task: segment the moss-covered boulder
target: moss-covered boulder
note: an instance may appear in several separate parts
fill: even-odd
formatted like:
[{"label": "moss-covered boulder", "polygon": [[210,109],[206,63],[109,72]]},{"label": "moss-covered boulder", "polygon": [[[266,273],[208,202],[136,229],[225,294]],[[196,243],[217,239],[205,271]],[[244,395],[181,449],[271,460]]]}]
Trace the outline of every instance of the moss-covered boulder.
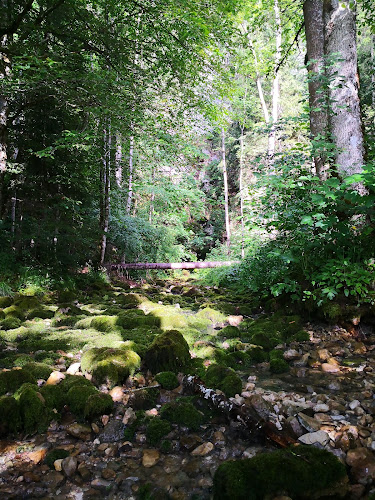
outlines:
[{"label": "moss-covered boulder", "polygon": [[90,326],[95,329],[102,332],[108,332],[115,329],[116,328],[117,320],[117,316],[101,315],[100,316],[96,316],[92,318]]},{"label": "moss-covered boulder", "polygon": [[7,393],[13,393],[20,387],[25,383],[36,383],[36,378],[31,373],[25,370],[21,369],[14,369],[10,370],[5,370],[0,373],[0,395],[3,395]]},{"label": "moss-covered boulder", "polygon": [[187,365],[190,360],[189,346],[181,333],[175,330],[171,330],[163,333],[157,337],[155,339],[145,354],[144,359],[145,365],[154,373],[162,371],[170,371],[175,372]]},{"label": "moss-covered boulder", "polygon": [[146,434],[147,442],[152,446],[158,445],[162,438],[171,432],[172,427],[169,421],[158,418],[153,418],[147,426],[146,430]]},{"label": "moss-covered boulder", "polygon": [[81,360],[81,370],[86,374],[92,374],[95,383],[105,383],[110,386],[116,385],[125,381],[130,374],[131,376],[140,365],[140,358],[137,353],[129,349],[105,348],[94,348],[90,349],[83,354]]},{"label": "moss-covered boulder", "polygon": [[0,309],[3,309],[8,307],[12,305],[12,298],[8,296],[0,296]]},{"label": "moss-covered boulder", "polygon": [[20,388],[17,395],[18,398],[23,429],[26,434],[37,432],[46,432],[48,425],[52,418],[53,414],[45,404],[43,396],[32,387],[26,384]]},{"label": "moss-covered boulder", "polygon": [[235,373],[233,369],[222,366],[215,364],[209,366],[205,375],[205,381],[207,385],[212,388],[222,390],[227,397],[232,397],[242,392],[242,382],[239,376]]},{"label": "moss-covered boulder", "polygon": [[175,373],[171,372],[162,372],[158,374],[157,374],[155,378],[157,382],[161,385],[163,389],[172,390],[179,386],[179,382],[177,377]]},{"label": "moss-covered boulder", "polygon": [[55,409],[59,412],[62,410],[66,402],[66,397],[65,392],[60,384],[58,385],[45,385],[40,388],[40,392],[44,398],[46,406],[51,409]]},{"label": "moss-covered boulder", "polygon": [[[286,494],[297,500],[312,498],[341,481],[341,492],[345,493],[345,484],[346,472],[345,467],[332,453],[310,446],[299,446],[297,447],[260,454],[250,459],[225,462],[218,467],[214,477],[214,500],[262,500],[269,495]],[[338,498],[339,490],[333,498]]]},{"label": "moss-covered boulder", "polygon": [[58,386],[66,393],[74,386],[78,385],[83,386],[93,386],[92,382],[85,378],[85,377],[78,375],[69,375],[69,374],[65,376],[65,377],[60,383]]},{"label": "moss-covered boulder", "polygon": [[3,311],[6,317],[14,317],[20,319],[21,321],[25,319],[25,311],[23,310],[18,306],[14,304],[4,309],[3,310]]},{"label": "moss-covered boulder", "polygon": [[280,313],[276,313],[272,316],[258,319],[254,321],[248,322],[240,328],[244,328],[244,336],[248,337],[250,341],[254,344],[261,346],[267,350],[271,350],[279,343],[292,339],[301,329],[301,319],[299,316],[283,315]]},{"label": "moss-covered boulder", "polygon": [[137,309],[135,310],[126,311],[118,315],[116,323],[119,326],[125,329],[131,329],[141,327],[158,327],[160,324],[160,320],[155,316],[151,314],[146,315],[143,310]]},{"label": "moss-covered boulder", "polygon": [[270,369],[271,373],[278,374],[289,372],[290,367],[288,363],[283,359],[279,359],[275,358],[277,359],[271,359],[270,362]]},{"label": "moss-covered boulder", "polygon": [[54,317],[55,313],[55,312],[51,310],[46,308],[39,307],[37,308],[31,309],[31,310],[27,312],[26,317],[30,320],[36,318],[46,319],[50,319]]},{"label": "moss-covered boulder", "polygon": [[205,318],[206,319],[210,320],[214,327],[220,327],[218,326],[224,327],[225,322],[227,321],[227,317],[222,313],[221,312],[216,310],[209,307],[207,307],[202,309],[197,313],[197,317]]},{"label": "moss-covered boulder", "polygon": [[9,315],[0,321],[0,325],[3,330],[11,330],[16,329],[20,327],[22,323],[20,319],[14,316]]},{"label": "moss-covered boulder", "polygon": [[10,433],[14,433],[18,431],[22,424],[19,405],[17,401],[11,396],[0,396],[0,437],[4,437]]},{"label": "moss-covered boulder", "polygon": [[71,411],[78,416],[83,416],[86,403],[90,396],[94,394],[98,394],[98,390],[94,386],[74,385],[68,392],[66,396],[66,400],[68,405]]},{"label": "moss-covered boulder", "polygon": [[29,363],[24,364],[23,369],[31,373],[36,379],[40,379],[47,380],[54,368],[44,363],[33,362],[29,362]]},{"label": "moss-covered boulder", "polygon": [[241,335],[241,333],[238,327],[228,325],[219,331],[218,334],[219,337],[228,338],[239,338]]},{"label": "moss-covered boulder", "polygon": [[108,415],[112,412],[114,404],[112,398],[109,394],[101,393],[96,393],[91,395],[90,395],[86,401],[84,409],[84,417],[89,420],[104,414]]},{"label": "moss-covered boulder", "polygon": [[160,414],[162,419],[168,420],[171,423],[177,424],[181,426],[186,427],[192,430],[197,431],[202,423],[204,422],[204,417],[195,407],[190,401],[186,401],[182,399],[174,402],[168,403],[162,406]]}]

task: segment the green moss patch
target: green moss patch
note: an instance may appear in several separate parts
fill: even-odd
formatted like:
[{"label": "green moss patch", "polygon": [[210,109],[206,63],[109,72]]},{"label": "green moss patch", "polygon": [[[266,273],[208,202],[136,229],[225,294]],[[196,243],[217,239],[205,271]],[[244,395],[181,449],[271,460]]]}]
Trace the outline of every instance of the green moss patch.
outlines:
[{"label": "green moss patch", "polygon": [[18,402],[13,397],[9,396],[0,396],[0,437],[6,436],[8,434],[17,432],[20,428],[22,424],[20,410]]},{"label": "green moss patch", "polygon": [[174,402],[165,404],[161,409],[160,416],[161,414],[161,418],[167,420],[172,423],[187,427],[192,430],[197,431],[204,420],[204,416],[200,413],[190,401],[179,400]]},{"label": "green moss patch", "polygon": [[275,358],[277,359],[271,359],[270,362],[270,369],[271,373],[279,374],[289,372],[290,367],[288,363],[283,359],[279,359]]},{"label": "green moss patch", "polygon": [[46,432],[48,425],[52,418],[53,414],[45,404],[43,396],[38,392],[37,392],[31,387],[26,384],[20,389],[19,398],[19,404],[22,421],[23,430],[28,434],[36,432]]},{"label": "green moss patch", "polygon": [[239,376],[235,373],[233,369],[215,364],[210,366],[209,367],[205,375],[205,381],[207,385],[212,388],[222,390],[227,397],[232,397],[242,392],[242,382]]},{"label": "green moss patch", "polygon": [[6,316],[0,323],[2,329],[5,330],[11,330],[19,328],[21,325],[21,320],[17,317],[10,315],[11,316]]},{"label": "green moss patch", "polygon": [[12,369],[14,370],[4,371],[0,372],[0,395],[3,395],[7,393],[13,393],[20,387],[25,383],[36,383],[36,378],[31,373],[25,370],[21,369]]},{"label": "green moss patch", "polygon": [[162,386],[162,388],[169,390],[172,390],[179,386],[179,382],[177,376],[172,372],[162,372],[158,374],[157,374],[155,378],[158,383]]},{"label": "green moss patch", "polygon": [[66,458],[69,456],[69,452],[67,450],[56,448],[47,453],[45,460],[45,462],[48,466],[50,469],[54,470],[54,462],[57,460]]},{"label": "green moss patch", "polygon": [[86,401],[84,409],[84,417],[90,420],[96,417],[104,414],[108,415],[112,412],[114,404],[112,399],[109,394],[99,393],[91,394]]},{"label": "green moss patch", "polygon": [[190,360],[189,346],[181,333],[175,330],[170,330],[159,335],[153,342],[150,347],[146,352],[144,358],[145,365],[154,373],[162,371],[169,371],[176,372],[186,365]]},{"label": "green moss patch", "polygon": [[150,422],[147,427],[146,431],[146,435],[147,441],[151,446],[156,446],[164,436],[166,436],[172,429],[171,425],[169,421],[158,418],[153,418]]},{"label": "green moss patch", "polygon": [[54,368],[44,363],[33,362],[29,362],[24,365],[24,369],[31,373],[36,379],[40,379],[47,380]]},{"label": "green moss patch", "polygon": [[306,446],[297,447],[258,455],[250,459],[226,462],[220,465],[214,476],[214,500],[263,500],[266,495],[275,495],[281,492],[290,496],[294,499],[312,498],[313,494],[332,486],[346,476],[345,466],[332,454],[328,451]]},{"label": "green moss patch", "polygon": [[97,389],[93,386],[75,385],[68,392],[66,397],[67,403],[71,411],[77,415],[83,415],[86,403],[89,397],[94,394],[98,393]]}]

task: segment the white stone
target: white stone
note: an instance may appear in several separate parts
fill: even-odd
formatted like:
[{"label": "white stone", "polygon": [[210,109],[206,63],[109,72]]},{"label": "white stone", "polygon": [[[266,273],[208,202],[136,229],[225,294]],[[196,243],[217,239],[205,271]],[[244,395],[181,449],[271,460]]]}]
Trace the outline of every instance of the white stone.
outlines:
[{"label": "white stone", "polygon": [[329,442],[329,436],[327,432],[320,430],[318,431],[305,434],[298,438],[299,441],[304,444],[309,445],[315,444],[318,443],[324,446]]}]

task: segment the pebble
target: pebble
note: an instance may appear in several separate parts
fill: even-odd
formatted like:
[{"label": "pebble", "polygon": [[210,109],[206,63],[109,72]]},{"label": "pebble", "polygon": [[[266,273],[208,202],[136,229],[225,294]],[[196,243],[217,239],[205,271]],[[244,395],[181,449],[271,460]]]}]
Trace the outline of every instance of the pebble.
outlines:
[{"label": "pebble", "polygon": [[69,478],[70,478],[75,474],[77,467],[78,463],[76,458],[72,456],[70,456],[63,459],[61,464],[62,472]]},{"label": "pebble", "polygon": [[329,407],[327,404],[321,403],[317,403],[319,404],[314,405],[313,410],[316,413],[325,413],[329,411]]},{"label": "pebble", "polygon": [[330,438],[329,437],[328,433],[322,430],[319,430],[319,431],[308,433],[301,436],[298,439],[300,442],[307,445],[320,444],[324,446],[328,443]]},{"label": "pebble", "polygon": [[65,379],[65,374],[59,371],[53,371],[50,375],[46,382],[46,385],[56,385],[60,383],[61,381],[61,380]]},{"label": "pebble", "polygon": [[160,454],[158,450],[154,449],[145,449],[144,451],[143,449],[142,465],[147,468],[153,467],[155,465],[159,462],[160,458]]},{"label": "pebble", "polygon": [[323,363],[321,366],[323,372],[330,373],[336,373],[340,372],[340,367],[336,365],[328,363]]},{"label": "pebble", "polygon": [[91,432],[91,427],[82,424],[76,423],[74,423],[69,425],[66,429],[67,433],[76,438],[83,439],[81,440],[86,440],[90,438]]},{"label": "pebble", "polygon": [[112,483],[104,479],[100,478],[97,478],[90,482],[92,488],[96,490],[101,490],[99,491],[105,492],[109,490],[111,488],[112,484]]},{"label": "pebble", "polygon": [[206,442],[195,448],[191,453],[191,455],[196,456],[204,456],[210,453],[214,448],[214,444],[210,442]]},{"label": "pebble", "polygon": [[66,373],[71,375],[75,375],[80,371],[80,367],[82,365],[78,362],[70,365],[69,367],[66,371]]}]

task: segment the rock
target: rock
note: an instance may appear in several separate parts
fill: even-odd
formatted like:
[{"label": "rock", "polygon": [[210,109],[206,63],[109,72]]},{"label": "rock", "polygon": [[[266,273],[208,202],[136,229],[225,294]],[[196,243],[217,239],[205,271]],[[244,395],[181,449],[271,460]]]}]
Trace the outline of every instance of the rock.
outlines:
[{"label": "rock", "polygon": [[147,468],[153,467],[155,465],[159,462],[160,458],[160,454],[158,450],[152,449],[145,449],[144,451],[143,449],[142,465]]},{"label": "rock", "polygon": [[97,478],[90,482],[92,488],[96,490],[99,490],[103,492],[107,492],[112,486],[112,483],[104,479],[100,478]]},{"label": "rock", "polygon": [[32,472],[25,472],[24,477],[24,481],[27,483],[31,483],[40,482],[40,478],[41,479],[39,475]]},{"label": "rock", "polygon": [[124,437],[124,432],[126,427],[121,420],[115,419],[111,419],[99,435],[100,443],[110,443],[122,440]]},{"label": "rock", "polygon": [[372,452],[366,448],[362,447],[352,449],[348,451],[346,458],[346,462],[349,466],[354,467],[356,467],[368,461],[374,460],[374,457]]},{"label": "rock", "polygon": [[273,409],[271,404],[267,401],[259,394],[255,394],[248,398],[247,397],[245,404],[248,405],[252,406],[252,407],[260,418],[260,419],[267,420],[270,414],[273,413]]},{"label": "rock", "polygon": [[80,370],[80,366],[81,366],[80,362],[78,362],[70,365],[66,372],[68,374],[72,375],[76,375]]},{"label": "rock", "polygon": [[71,478],[75,473],[76,472],[78,463],[76,458],[71,456],[70,456],[63,459],[61,464],[62,470],[62,472],[69,478]]},{"label": "rock", "polygon": [[46,382],[46,385],[56,385],[60,383],[61,381],[61,380],[65,379],[65,374],[62,373],[58,371],[53,371],[50,375]]},{"label": "rock", "polygon": [[214,433],[212,439],[213,444],[216,446],[221,447],[225,445],[225,437],[222,431],[217,431],[215,432]]},{"label": "rock", "polygon": [[320,423],[315,419],[301,412],[297,415],[297,418],[300,423],[304,428],[310,432],[314,432],[320,430]]},{"label": "rock", "polygon": [[88,440],[90,438],[91,432],[91,427],[82,424],[76,423],[74,423],[69,425],[66,429],[67,433],[76,438],[84,440]]},{"label": "rock", "polygon": [[54,461],[54,467],[56,471],[61,472],[62,470],[62,463],[63,459],[58,459]]},{"label": "rock", "polygon": [[111,396],[114,402],[121,402],[123,399],[124,395],[123,388],[119,386],[115,386],[109,393]]},{"label": "rock", "polygon": [[340,368],[336,365],[328,363],[323,363],[321,366],[323,372],[330,373],[336,373],[340,372]]},{"label": "rock", "polygon": [[361,405],[360,401],[356,400],[354,400],[349,403],[349,407],[351,410],[355,410],[357,408],[361,406]]},{"label": "rock", "polygon": [[313,410],[316,413],[325,413],[329,411],[329,407],[327,404],[321,403],[317,403],[319,404],[314,405]]},{"label": "rock", "polygon": [[136,419],[137,418],[134,410],[130,407],[126,409],[126,410],[123,417],[122,422],[125,425],[129,425],[133,423]]},{"label": "rock", "polygon": [[298,439],[300,442],[307,445],[320,444],[324,447],[329,441],[329,436],[326,431],[320,430],[319,431],[313,432],[308,433],[301,436]]},{"label": "rock", "polygon": [[375,458],[373,453],[369,449],[365,448],[356,448],[348,451],[346,459],[347,464],[352,467],[351,472],[354,480],[362,484],[367,484],[372,482],[375,478]]},{"label": "rock", "polygon": [[93,422],[91,425],[91,427],[94,433],[97,434],[101,431],[100,430],[97,424]]},{"label": "rock", "polygon": [[107,480],[111,480],[115,478],[116,476],[116,472],[112,469],[108,467],[108,468],[103,469],[101,473],[102,477]]},{"label": "rock", "polygon": [[80,463],[77,470],[80,475],[84,481],[88,481],[91,477],[91,473],[90,471],[85,464],[85,463],[82,462],[81,465]]},{"label": "rock", "polygon": [[57,487],[61,485],[65,478],[64,479],[64,475],[57,471],[48,471],[43,477],[43,483],[54,492],[57,488]]},{"label": "rock", "polygon": [[301,356],[301,355],[297,350],[293,349],[289,349],[283,353],[283,356],[285,360],[289,361],[296,360],[302,357]]},{"label": "rock", "polygon": [[327,359],[329,359],[331,355],[329,351],[326,349],[319,349],[317,353],[320,361],[323,362],[327,361]]},{"label": "rock", "polygon": [[182,450],[192,451],[195,448],[203,442],[202,438],[196,434],[189,434],[181,436],[180,441],[180,446]]},{"label": "rock", "polygon": [[230,326],[238,327],[239,325],[243,320],[243,316],[239,315],[237,316],[233,315],[229,315],[231,316],[228,316],[228,322]]},{"label": "rock", "polygon": [[191,455],[196,456],[204,456],[210,453],[214,448],[214,447],[213,443],[209,442],[205,442],[196,448],[191,452]]}]

